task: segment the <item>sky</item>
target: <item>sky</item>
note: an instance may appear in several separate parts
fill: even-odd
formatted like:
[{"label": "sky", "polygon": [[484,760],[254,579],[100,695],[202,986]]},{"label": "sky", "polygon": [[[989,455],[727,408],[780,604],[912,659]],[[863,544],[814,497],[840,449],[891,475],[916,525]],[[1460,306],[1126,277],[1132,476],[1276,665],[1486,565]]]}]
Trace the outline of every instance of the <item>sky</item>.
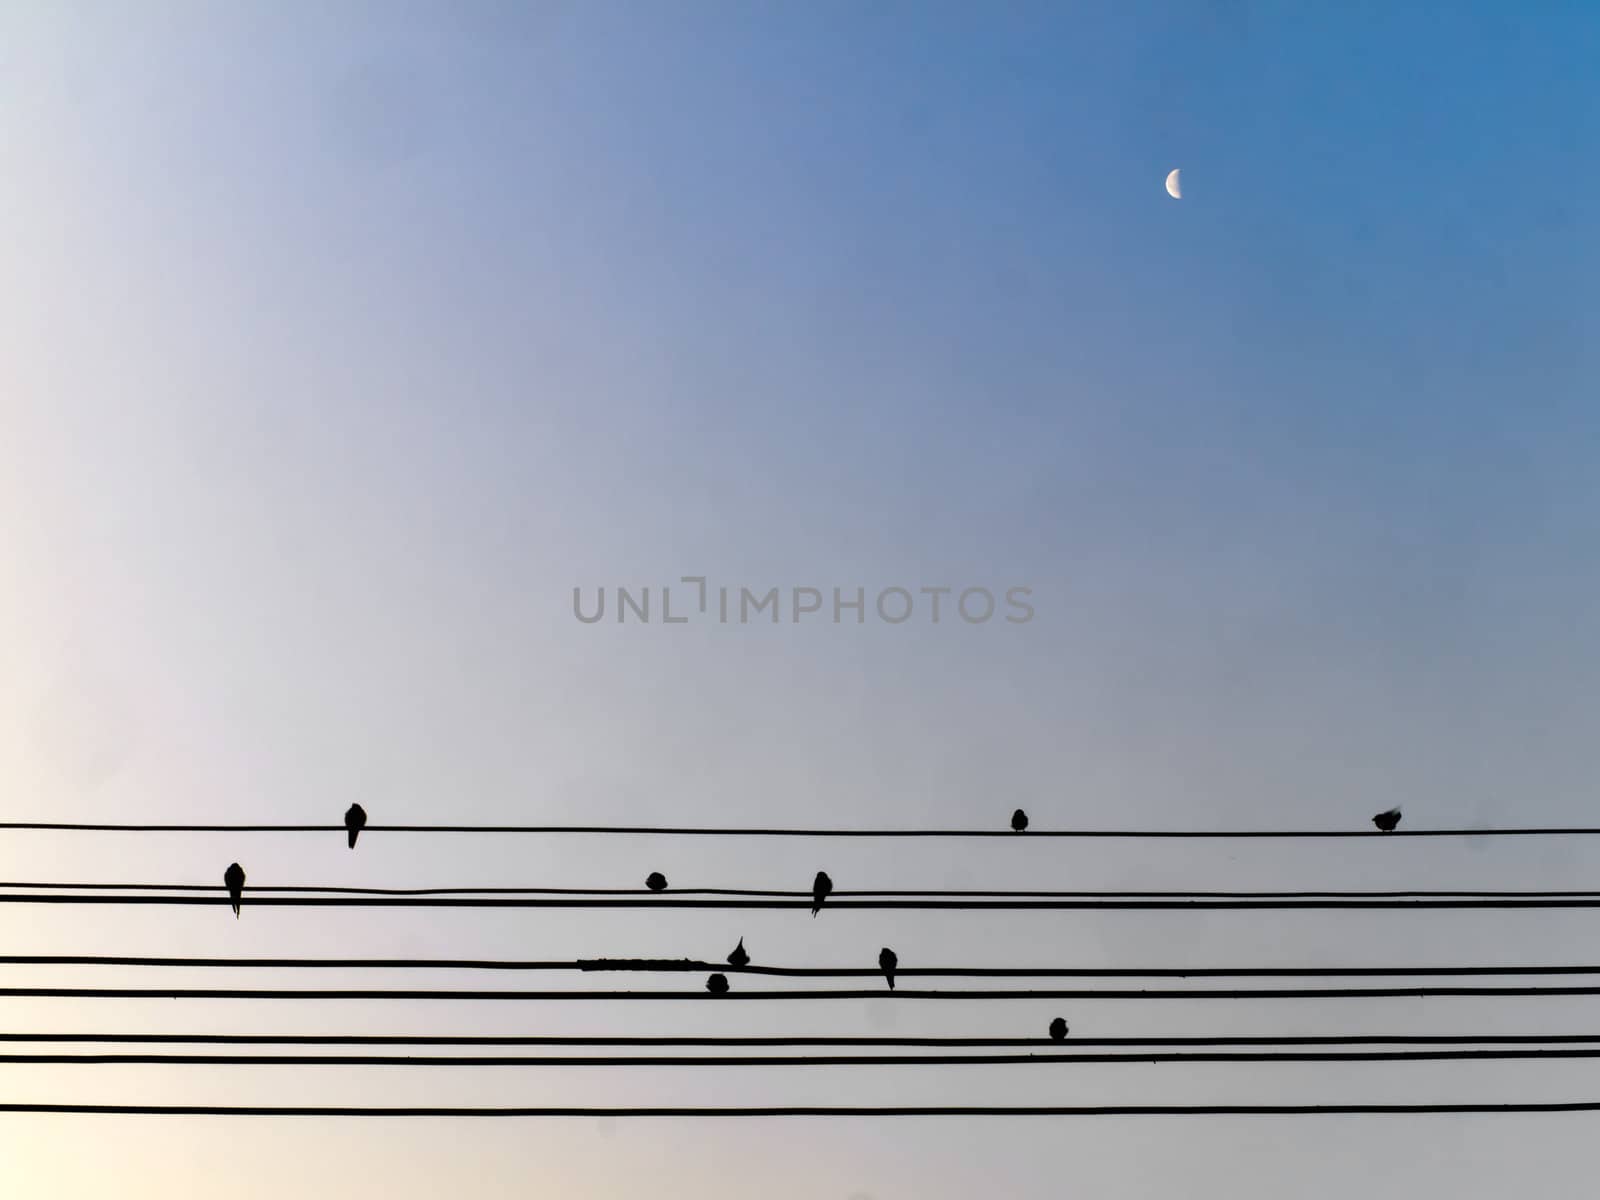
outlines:
[{"label": "sky", "polygon": [[[0,820],[332,824],[358,798],[376,823],[1001,826],[1020,803],[1040,827],[1352,827],[1398,803],[1409,826],[1594,823],[1593,696],[1600,678],[1600,409],[1595,406],[1600,15],[1588,4],[753,4],[0,3]],[[1556,1194],[1586,1164],[1592,1117],[826,1121],[335,1122],[15,1116],[0,1117],[0,1183],[19,1196],[437,1196],[770,1196],[774,1200],[1187,1195],[1207,1197]],[[760,962],[870,965],[891,944],[904,965],[1582,962],[1593,918],[1561,913],[899,913],[252,910],[11,906],[0,913],[8,953],[719,957],[742,935]],[[1583,888],[1597,849],[1561,840],[1312,843],[834,842],[381,837],[78,835],[0,837],[4,879],[213,884],[236,858],[260,884],[629,887],[656,869],[681,886],[804,887],[821,867],[843,888]],[[1,1101],[392,1104],[1143,1103],[1599,1098],[1585,1064],[726,1070],[4,1067]],[[853,1002],[724,1006],[8,999],[4,1028],[376,1032],[772,1032],[1032,1035],[1062,1009],[1081,1034],[1589,1031],[1584,1001]],[[573,589],[692,594],[685,575],[734,589],[867,589],[866,620],[577,621]],[[922,587],[1029,589],[1031,621],[931,621]],[[9,968],[6,980],[150,984],[149,972]],[[914,618],[891,625],[869,608],[884,588],[911,592]]]}]

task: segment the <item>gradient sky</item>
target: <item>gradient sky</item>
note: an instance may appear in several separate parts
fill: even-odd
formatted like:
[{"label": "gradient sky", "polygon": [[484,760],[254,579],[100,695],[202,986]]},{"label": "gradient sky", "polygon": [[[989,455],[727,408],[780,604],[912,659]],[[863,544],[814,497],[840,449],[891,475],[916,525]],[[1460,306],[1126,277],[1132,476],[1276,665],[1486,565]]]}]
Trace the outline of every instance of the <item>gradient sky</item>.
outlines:
[{"label": "gradient sky", "polygon": [[[0,0],[0,809],[8,820],[332,822],[357,797],[379,822],[1001,825],[1018,802],[1043,826],[1354,826],[1394,802],[1418,825],[1595,823],[1594,703],[1600,672],[1600,406],[1594,402],[1600,302],[1600,14],[1589,4],[1277,4],[53,4]],[[1219,1197],[1564,1194],[1590,1163],[1593,1117],[1119,1121],[331,1123],[3,1117],[0,1192],[35,1197],[540,1196],[955,1200],[976,1194]],[[1592,959],[1593,917],[1577,914],[904,914],[249,912],[13,908],[0,916],[8,953],[720,956],[741,933],[765,962],[868,965],[890,943],[905,963],[1440,963]],[[5,879],[211,883],[237,857],[257,883],[630,886],[653,868],[684,884],[803,888],[819,866],[854,887],[1588,887],[1598,850],[1570,843],[1203,845],[721,843],[387,838],[132,838],[15,834],[0,843]],[[1600,1082],[1584,1064],[736,1072],[3,1068],[0,1099],[260,1103],[974,1103],[1596,1099]],[[1034,1033],[1063,1005],[888,1002],[791,1005],[344,1005],[5,1000],[4,1028],[523,1032]],[[1027,624],[580,625],[571,589],[668,584],[689,573],[737,587],[1031,586],[1037,617]],[[1066,1005],[1078,1033],[1596,1031],[1581,1000]],[[50,980],[151,980],[88,968]]]}]

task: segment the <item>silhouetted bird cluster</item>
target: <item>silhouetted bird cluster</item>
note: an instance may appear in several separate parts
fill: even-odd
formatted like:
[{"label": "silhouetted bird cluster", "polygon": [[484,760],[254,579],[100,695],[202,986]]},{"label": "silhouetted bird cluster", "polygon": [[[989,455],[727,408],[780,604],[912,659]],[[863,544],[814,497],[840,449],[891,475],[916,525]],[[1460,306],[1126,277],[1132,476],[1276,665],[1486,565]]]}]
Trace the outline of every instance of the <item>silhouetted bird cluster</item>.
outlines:
[{"label": "silhouetted bird cluster", "polygon": [[[225,870],[223,879],[233,913],[237,919],[241,911],[246,874],[241,865],[235,861]],[[368,823],[368,816],[362,804],[352,803],[343,815],[348,847],[353,850],[361,833]],[[835,887],[827,872],[818,870],[813,881],[811,916],[816,917]],[[877,963],[890,991],[895,990],[895,976],[899,963],[898,956],[892,948],[882,947]],[[1371,819],[1378,830],[1385,833],[1394,832],[1401,820],[1401,809],[1396,807],[1376,814]],[[726,958],[727,963],[737,970],[747,967],[751,961],[742,936]],[[727,975],[717,972],[706,979],[706,990],[713,995],[725,995],[730,987]],[[1068,1026],[1065,1018],[1057,1017],[1049,1022],[1048,1035],[1052,1041],[1063,1041],[1068,1035]],[[1029,828],[1029,817],[1023,809],[1017,808],[1011,816],[1010,827],[1013,832],[1021,834]],[[651,872],[644,883],[650,892],[662,892],[669,886],[666,878],[661,872]]]}]

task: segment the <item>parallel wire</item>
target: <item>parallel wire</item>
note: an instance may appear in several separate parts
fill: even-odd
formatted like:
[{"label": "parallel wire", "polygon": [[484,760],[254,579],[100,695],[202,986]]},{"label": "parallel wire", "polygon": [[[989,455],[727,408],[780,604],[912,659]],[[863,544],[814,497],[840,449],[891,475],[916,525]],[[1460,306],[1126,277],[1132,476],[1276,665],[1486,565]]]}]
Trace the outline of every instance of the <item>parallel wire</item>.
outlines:
[{"label": "parallel wire", "polygon": [[[90,1045],[353,1046],[991,1046],[1036,1046],[1042,1051],[1062,1044],[1043,1037],[560,1037],[556,1035],[304,1034],[79,1034],[0,1034],[0,1043],[80,1043]],[[1438,1046],[1600,1045],[1600,1034],[1375,1034],[1324,1034],[1283,1037],[1208,1035],[1201,1037],[1073,1037],[1073,1046]]]},{"label": "parallel wire", "polygon": [[[1161,899],[865,899],[830,896],[822,907],[831,910],[1074,910],[1521,909],[1600,908],[1600,893],[1556,894],[1526,892],[1401,899],[1386,893],[1351,893],[1364,897],[1280,898],[1276,893],[1251,893],[1248,899],[1207,898],[1194,892]],[[771,910],[811,909],[811,899],[757,899],[724,896],[599,894],[541,896],[327,895],[260,895],[258,889],[246,889],[243,903],[248,907],[559,908],[657,908]],[[0,904],[215,906],[230,904],[227,896],[138,893],[118,894],[13,892],[0,894]]]},{"label": "parallel wire", "polygon": [[[1286,891],[1142,890],[1041,890],[841,889],[830,892],[826,902],[831,908],[850,898],[1007,899],[1066,899],[1089,900],[1143,899],[1236,899],[1240,900],[1299,899],[1338,899],[1361,900],[1459,898],[1482,899],[1600,899],[1600,889],[1541,890],[1304,890]],[[417,888],[388,888],[335,885],[249,885],[246,895],[307,894],[370,896],[517,896],[640,897],[713,896],[789,899],[806,908],[814,903],[811,890],[735,888],[611,888],[502,886],[494,887],[448,886]],[[214,897],[228,890],[223,884],[174,884],[51,882],[0,882],[0,888],[30,889],[42,892],[107,892],[202,893]]]},{"label": "parallel wire", "polygon": [[[752,964],[742,966],[697,959],[612,958],[560,960],[511,960],[489,959],[197,957],[105,955],[0,955],[0,966],[113,966],[196,969],[281,969],[476,970],[536,972],[570,971],[587,972],[701,973],[779,977],[882,977],[881,967],[794,967]],[[1227,978],[1580,976],[1600,974],[1600,965],[1489,965],[1346,967],[1041,967],[897,966],[896,977],[1081,978]]]},{"label": "parallel wire", "polygon": [[[1054,1048],[1062,1044],[1046,1038],[952,1037],[774,1036],[665,1036],[363,1035],[33,1032],[29,1033],[0,1033],[0,1044],[178,1044],[223,1045],[436,1046],[694,1047],[713,1046],[768,1047],[826,1046],[897,1047]],[[1072,1046],[1144,1047],[1437,1045],[1456,1046],[1543,1045],[1600,1045],[1600,1034],[1559,1034],[1555,1035],[1377,1035],[1072,1037]]]},{"label": "parallel wire", "polygon": [[1390,1103],[1267,1105],[934,1106],[635,1107],[391,1107],[0,1103],[0,1113],[181,1116],[373,1118],[688,1118],[885,1117],[966,1117],[1223,1116],[1281,1116],[1582,1113],[1600,1111],[1600,1101],[1394,1104]]},{"label": "parallel wire", "polygon": [[1095,1065],[1199,1063],[1221,1064],[1418,1062],[1425,1061],[1572,1059],[1600,1058],[1600,1047],[1337,1052],[1285,1051],[1254,1052],[1244,1051],[1190,1052],[895,1055],[508,1056],[321,1055],[211,1054],[0,1054],[0,1065],[124,1065],[390,1067],[704,1067],[727,1068],[757,1067],[916,1066],[1091,1064]]},{"label": "parallel wire", "polygon": [[[1020,1054],[681,1056],[118,1054],[2,1054],[2,1063],[353,1066],[858,1066],[1204,1062],[1373,1062],[1600,1057],[1600,1037],[1585,1035],[1466,1037],[1384,1035],[1374,1037],[1074,1039],[1074,1046],[1140,1046],[1141,1053],[1052,1052]],[[404,1107],[0,1104],[0,1112],[74,1114],[369,1117],[633,1117],[1267,1115],[1590,1112],[1600,1110],[1600,1100],[1544,1103],[1269,1105],[585,1107]],[[73,998],[564,1000],[857,999],[891,995],[905,999],[1255,999],[1355,997],[1600,995],[1600,986],[1424,986],[1379,988],[962,990],[687,992],[82,988],[5,988],[0,995]],[[1600,908],[1600,892],[938,892],[835,892],[825,907],[899,909]],[[367,834],[556,834],[835,838],[1029,838],[1324,839],[1332,838],[1594,836],[1596,827],[1372,830],[1094,830],[812,829],[607,826],[480,826],[368,826]],[[268,885],[247,891],[247,906],[806,908],[808,893],[734,889],[675,889],[664,895],[629,889],[485,888],[394,889]],[[750,975],[872,976],[872,968],[735,967],[696,960],[388,960],[230,959],[26,955],[0,957],[8,965],[646,971],[712,971]],[[625,1038],[401,1037],[314,1035],[12,1034],[0,1041],[332,1045],[902,1045],[1057,1046],[1034,1039]],[[1600,973],[1600,966],[1165,968],[906,968],[897,975],[1105,977],[1580,975]],[[0,903],[226,904],[216,885],[4,883],[0,888],[80,895],[0,894]],[[343,833],[339,825],[156,825],[5,822],[0,829],[74,832]],[[1150,1051],[1153,1045],[1386,1045],[1391,1044],[1492,1048],[1328,1051]]]},{"label": "parallel wire", "polygon": [[[363,827],[362,835],[389,833],[418,834],[495,834],[843,838],[999,838],[1022,842],[1038,838],[1281,839],[1566,836],[1600,836],[1600,827],[1538,827],[1401,829],[1385,832],[1374,829],[1239,829],[1229,830],[1029,829],[1021,834],[1007,829],[886,829],[584,825],[502,825],[374,824]],[[168,833],[346,833],[346,826],[325,824],[180,824],[29,822],[0,822],[0,831]]]},{"label": "parallel wire", "polygon": [[335,1000],[546,1001],[707,1001],[711,1002],[885,999],[916,1000],[1069,1000],[1282,999],[1585,996],[1600,995],[1600,986],[1420,986],[1409,987],[1242,989],[1044,989],[1029,990],[969,989],[954,990],[872,989],[731,991],[719,994],[704,991],[486,990],[412,989],[247,989],[142,987],[0,987],[0,998],[51,998]]}]

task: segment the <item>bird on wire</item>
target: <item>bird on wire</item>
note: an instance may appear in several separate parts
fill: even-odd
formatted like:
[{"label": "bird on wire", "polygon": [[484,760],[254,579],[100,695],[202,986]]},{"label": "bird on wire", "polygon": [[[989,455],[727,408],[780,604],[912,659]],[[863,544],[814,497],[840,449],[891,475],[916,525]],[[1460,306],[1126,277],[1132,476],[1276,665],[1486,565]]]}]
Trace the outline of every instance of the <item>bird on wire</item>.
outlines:
[{"label": "bird on wire", "polygon": [[734,949],[729,953],[726,959],[727,963],[736,968],[741,968],[748,965],[751,960],[743,945],[742,936]]},{"label": "bird on wire", "polygon": [[1019,808],[1013,812],[1011,819],[1011,829],[1015,832],[1022,833],[1028,828],[1029,820],[1027,815],[1023,809]]},{"label": "bird on wire", "polygon": [[1372,817],[1372,822],[1381,832],[1393,832],[1401,821],[1401,809],[1397,807],[1377,814]]},{"label": "bird on wire", "polygon": [[719,995],[727,993],[729,989],[729,982],[725,974],[714,973],[706,980],[706,988],[711,994]]},{"label": "bird on wire", "polygon": [[347,844],[350,849],[354,849],[360,833],[367,823],[368,817],[362,805],[358,803],[352,803],[344,815],[344,822],[347,832]]},{"label": "bird on wire", "polygon": [[232,910],[236,918],[239,918],[242,901],[242,892],[246,877],[245,870],[235,861],[226,869],[223,879],[229,894]]},{"label": "bird on wire", "polygon": [[880,969],[884,972],[889,989],[893,991],[895,986],[894,979],[894,973],[898,964],[897,956],[892,949],[885,947],[880,952],[878,961]]},{"label": "bird on wire", "polygon": [[659,872],[651,872],[646,879],[646,886],[650,891],[657,892],[663,891],[668,885],[665,876]]},{"label": "bird on wire", "polygon": [[1050,1022],[1048,1030],[1050,1038],[1055,1041],[1061,1041],[1066,1038],[1068,1031],[1068,1025],[1064,1018],[1056,1017]]},{"label": "bird on wire", "polygon": [[814,903],[810,914],[815,918],[828,895],[832,892],[833,888],[832,880],[825,871],[818,871],[815,877],[812,894]]}]

